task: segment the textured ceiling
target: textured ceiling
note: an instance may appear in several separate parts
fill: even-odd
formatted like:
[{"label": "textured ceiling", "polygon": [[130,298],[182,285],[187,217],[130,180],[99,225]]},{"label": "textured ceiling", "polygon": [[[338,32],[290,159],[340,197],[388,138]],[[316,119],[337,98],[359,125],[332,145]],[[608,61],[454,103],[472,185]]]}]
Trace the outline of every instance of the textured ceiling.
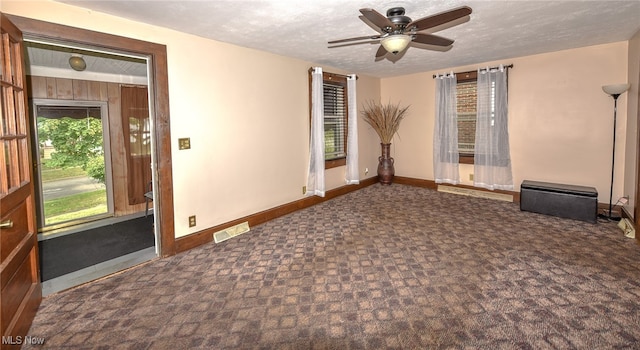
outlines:
[{"label": "textured ceiling", "polygon": [[[343,69],[350,72],[380,77],[387,77],[429,71],[585,46],[628,40],[640,29],[640,1],[462,1],[458,0],[436,1],[412,0],[397,1],[381,0],[334,0],[312,1],[280,0],[232,0],[186,1],[59,0],[59,2],[221,41],[309,61],[315,64]],[[407,15],[414,20],[462,6],[470,6],[473,11],[468,22],[438,31],[437,35],[456,40],[452,48],[444,52],[410,47],[404,56],[394,62],[388,59],[376,62],[374,58],[378,44],[364,44],[329,49],[326,42],[331,40],[377,34],[359,18],[359,8],[373,8],[384,15],[389,7],[404,6]]]}]

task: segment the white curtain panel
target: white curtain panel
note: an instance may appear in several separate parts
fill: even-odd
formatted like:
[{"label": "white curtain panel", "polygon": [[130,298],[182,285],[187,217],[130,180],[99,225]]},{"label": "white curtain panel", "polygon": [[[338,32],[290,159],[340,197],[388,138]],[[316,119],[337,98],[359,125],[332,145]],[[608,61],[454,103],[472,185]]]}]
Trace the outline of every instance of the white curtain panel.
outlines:
[{"label": "white curtain panel", "polygon": [[477,89],[477,113],[474,162],[474,186],[490,189],[513,190],[513,184],[510,155],[508,125],[507,78],[507,71],[502,65],[497,69],[484,69],[478,70]]},{"label": "white curtain panel", "polygon": [[321,197],[325,197],[325,191],[324,164],[325,160],[324,145],[324,112],[323,89],[323,76],[321,67],[314,67],[312,74],[312,107],[311,124],[310,147],[310,157],[306,196],[316,195]]},{"label": "white curtain panel", "polygon": [[348,106],[348,126],[347,145],[346,168],[346,184],[359,184],[359,173],[358,169],[359,165],[358,148],[358,135],[357,118],[358,120],[356,97],[356,78],[355,74],[347,76]]},{"label": "white curtain panel", "polygon": [[452,73],[436,77],[436,116],[434,132],[434,177],[436,183],[445,183],[456,184],[460,183],[459,168],[458,137],[457,122],[457,91],[456,93],[457,77]]}]

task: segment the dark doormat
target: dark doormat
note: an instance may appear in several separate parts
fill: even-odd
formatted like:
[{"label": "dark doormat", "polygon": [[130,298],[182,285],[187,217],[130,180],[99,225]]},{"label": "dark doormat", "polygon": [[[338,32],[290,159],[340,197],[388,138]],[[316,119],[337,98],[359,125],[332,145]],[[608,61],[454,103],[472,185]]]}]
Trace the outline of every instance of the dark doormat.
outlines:
[{"label": "dark doormat", "polygon": [[155,244],[153,229],[153,215],[148,216],[92,229],[39,242],[39,252],[42,282],[51,279],[103,262],[156,245]]}]

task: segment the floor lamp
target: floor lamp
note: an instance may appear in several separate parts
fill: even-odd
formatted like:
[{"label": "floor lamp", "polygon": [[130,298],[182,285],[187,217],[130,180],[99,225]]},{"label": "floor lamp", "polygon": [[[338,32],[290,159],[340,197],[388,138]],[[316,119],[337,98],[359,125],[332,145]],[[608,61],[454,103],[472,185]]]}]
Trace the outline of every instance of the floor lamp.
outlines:
[{"label": "floor lamp", "polygon": [[629,89],[630,84],[616,84],[614,85],[608,85],[602,86],[603,91],[613,97],[614,101],[614,112],[613,135],[613,153],[612,157],[611,178],[610,190],[609,207],[608,214],[605,218],[611,221],[619,221],[621,217],[612,217],[612,199],[613,191],[614,175],[615,153],[616,124],[617,108],[617,100],[620,95]]}]

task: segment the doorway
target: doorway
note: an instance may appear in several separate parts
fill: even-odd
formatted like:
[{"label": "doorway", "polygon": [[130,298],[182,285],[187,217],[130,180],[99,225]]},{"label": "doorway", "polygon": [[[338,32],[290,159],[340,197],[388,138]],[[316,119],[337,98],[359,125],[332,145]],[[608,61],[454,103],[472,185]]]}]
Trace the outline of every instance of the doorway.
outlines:
[{"label": "doorway", "polygon": [[80,45],[96,46],[118,52],[126,52],[147,58],[150,106],[149,113],[154,133],[153,147],[155,151],[153,155],[154,173],[153,193],[155,216],[154,220],[157,239],[156,244],[157,254],[163,257],[174,255],[176,251],[176,245],[174,221],[172,165],[169,100],[167,55],[167,49],[165,45],[109,34],[13,15],[5,14],[9,21],[22,32],[24,37],[36,41],[41,40],[50,42],[53,38]]},{"label": "doorway", "polygon": [[[16,108],[1,117],[15,119],[22,128],[16,138],[11,135],[13,144],[19,143],[25,145],[9,156],[17,155],[19,167],[12,163],[8,176],[2,176],[6,181],[0,190],[11,189],[12,191],[2,197],[2,224],[0,228],[4,232],[18,232],[27,238],[16,235],[3,235],[3,244],[5,240],[13,244],[18,254],[9,254],[14,259],[22,259],[22,264],[3,264],[9,277],[16,271],[29,271],[19,279],[13,278],[8,282],[13,288],[3,288],[3,298],[11,294],[7,311],[3,306],[3,314],[10,320],[9,327],[3,329],[3,336],[24,336],[27,332],[40,301],[42,292],[37,264],[38,260],[35,212],[33,198],[32,175],[28,168],[33,161],[28,142],[34,132],[27,127],[26,100],[32,96],[32,91],[23,81],[23,37],[45,40],[53,38],[83,45],[99,45],[104,48],[136,53],[147,58],[150,104],[150,117],[154,126],[154,182],[153,187],[156,215],[154,220],[157,237],[155,252],[163,257],[176,254],[174,219],[170,121],[166,46],[149,42],[67,26],[4,13],[0,13],[2,28],[3,44],[7,42],[13,53],[3,62],[17,64],[5,64],[2,77],[15,77],[12,82],[2,85],[3,92],[16,93],[18,97],[13,102]],[[20,220],[10,228],[4,227],[6,218],[11,219],[13,214],[19,214]],[[13,247],[4,245],[9,253]]]},{"label": "doorway", "polygon": [[[27,81],[30,86],[30,103],[32,115],[32,148],[38,217],[40,267],[44,295],[62,290],[152,259],[158,256],[154,219],[153,200],[150,213],[145,210],[149,202],[145,196],[153,182],[151,167],[153,138],[149,114],[147,58],[61,42],[32,41],[25,39]],[[143,96],[137,99],[138,105],[133,105],[127,92],[133,85]],[[78,58],[83,60],[81,69],[77,69],[70,63]],[[143,142],[147,147],[141,151]]]}]

